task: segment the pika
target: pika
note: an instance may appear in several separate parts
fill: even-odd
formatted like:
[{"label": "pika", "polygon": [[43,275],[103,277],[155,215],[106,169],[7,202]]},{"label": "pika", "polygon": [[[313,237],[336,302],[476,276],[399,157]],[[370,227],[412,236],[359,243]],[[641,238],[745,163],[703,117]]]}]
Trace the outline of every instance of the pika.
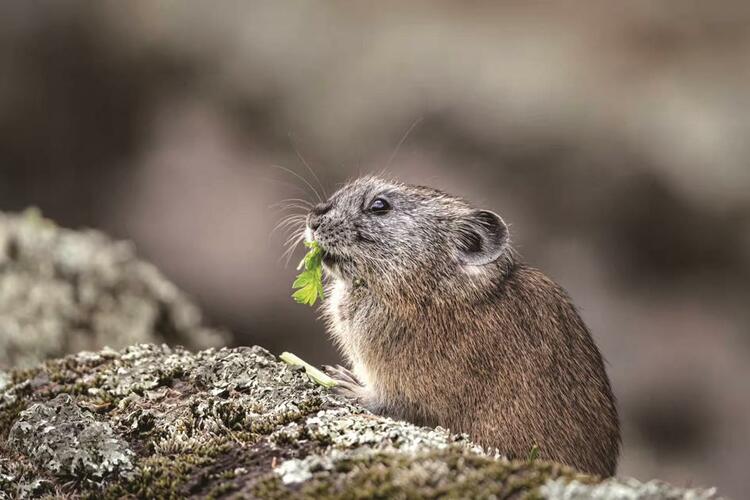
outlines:
[{"label": "pika", "polygon": [[496,212],[476,208],[463,199],[435,189],[365,176],[349,183],[311,210],[306,219],[305,236],[324,249],[323,263],[327,281],[323,314],[332,338],[352,367],[326,367],[341,392],[356,399],[372,412],[426,426],[440,426],[468,435],[478,444],[495,447],[510,458],[525,459],[535,447],[541,459],[554,460],[603,477],[615,474],[621,438],[615,401],[600,352],[566,292],[543,273],[523,263],[510,244],[508,227]]}]

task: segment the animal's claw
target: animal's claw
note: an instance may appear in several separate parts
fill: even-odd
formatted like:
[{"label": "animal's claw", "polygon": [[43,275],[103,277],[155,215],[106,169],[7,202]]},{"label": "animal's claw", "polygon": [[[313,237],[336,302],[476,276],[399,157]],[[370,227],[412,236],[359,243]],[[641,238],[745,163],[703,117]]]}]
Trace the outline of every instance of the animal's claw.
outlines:
[{"label": "animal's claw", "polygon": [[346,368],[340,365],[332,366],[324,364],[323,369],[337,384],[331,389],[337,394],[359,401],[363,400],[365,392],[365,388],[353,373]]}]

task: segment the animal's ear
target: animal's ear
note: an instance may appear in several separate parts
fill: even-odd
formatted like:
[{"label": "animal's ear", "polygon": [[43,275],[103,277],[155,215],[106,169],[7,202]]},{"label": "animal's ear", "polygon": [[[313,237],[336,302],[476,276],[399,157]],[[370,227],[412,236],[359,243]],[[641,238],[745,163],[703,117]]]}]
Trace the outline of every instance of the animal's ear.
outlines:
[{"label": "animal's ear", "polygon": [[508,229],[501,217],[493,212],[485,210],[478,210],[472,212],[462,220],[459,226],[457,238],[458,243],[459,259],[461,263],[466,265],[481,266],[492,262],[499,258],[505,250],[509,239]]}]

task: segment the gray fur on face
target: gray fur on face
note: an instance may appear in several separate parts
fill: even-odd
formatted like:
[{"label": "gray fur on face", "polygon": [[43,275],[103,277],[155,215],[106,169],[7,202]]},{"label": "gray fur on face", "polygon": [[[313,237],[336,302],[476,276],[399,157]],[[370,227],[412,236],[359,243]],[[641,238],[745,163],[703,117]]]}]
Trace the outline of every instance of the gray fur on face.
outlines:
[{"label": "gray fur on face", "polygon": [[[482,273],[480,267],[490,265],[503,266],[511,256],[507,227],[499,216],[489,211],[476,209],[463,199],[428,187],[407,185],[374,177],[364,177],[351,182],[332,195],[329,200],[317,206],[308,217],[307,238],[316,240],[326,253],[325,268],[337,278],[347,280],[362,280],[383,292],[391,292],[394,287],[400,289],[402,298],[407,291],[412,299],[426,300],[441,286],[457,286],[466,281],[466,276]],[[372,202],[380,197],[391,207],[387,212],[379,214],[369,209]]]}]

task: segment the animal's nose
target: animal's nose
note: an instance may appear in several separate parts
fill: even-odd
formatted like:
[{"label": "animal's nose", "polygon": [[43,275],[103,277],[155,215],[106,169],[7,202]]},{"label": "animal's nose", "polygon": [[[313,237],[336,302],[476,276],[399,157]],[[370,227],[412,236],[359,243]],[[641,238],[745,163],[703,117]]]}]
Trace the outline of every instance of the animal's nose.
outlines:
[{"label": "animal's nose", "polygon": [[318,204],[312,208],[311,212],[308,219],[308,225],[312,230],[316,230],[320,227],[321,223],[322,216],[331,210],[332,206],[332,202],[324,202]]},{"label": "animal's nose", "polygon": [[320,227],[321,223],[320,217],[313,214],[310,214],[310,215],[308,219],[308,226],[314,231],[318,229]]}]

